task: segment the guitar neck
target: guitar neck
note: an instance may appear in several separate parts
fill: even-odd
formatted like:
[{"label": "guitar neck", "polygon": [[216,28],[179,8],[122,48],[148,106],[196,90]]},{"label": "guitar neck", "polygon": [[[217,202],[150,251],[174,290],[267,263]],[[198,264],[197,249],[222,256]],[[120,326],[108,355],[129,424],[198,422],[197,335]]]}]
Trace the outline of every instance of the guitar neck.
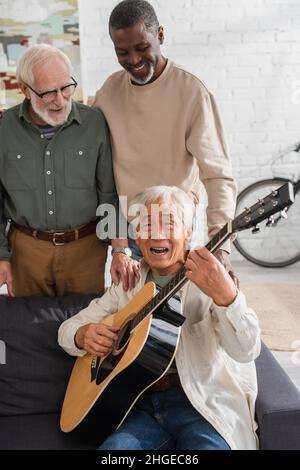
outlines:
[{"label": "guitar neck", "polygon": [[[185,269],[183,266],[180,270],[154,297],[151,301],[147,303],[145,307],[136,315],[132,321],[132,329],[136,326],[149,314],[162,304],[171,298],[187,281],[185,274]],[[212,254],[231,236],[232,232],[232,225],[229,221],[205,246]]]},{"label": "guitar neck", "polygon": [[232,223],[230,220],[205,246],[211,253],[213,253],[231,236],[233,232],[232,227]]}]

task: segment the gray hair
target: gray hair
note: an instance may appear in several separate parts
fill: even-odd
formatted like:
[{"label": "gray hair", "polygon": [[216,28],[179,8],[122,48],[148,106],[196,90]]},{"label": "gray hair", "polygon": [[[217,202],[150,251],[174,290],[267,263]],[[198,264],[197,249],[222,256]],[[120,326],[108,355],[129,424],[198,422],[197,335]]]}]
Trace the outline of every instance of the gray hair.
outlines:
[{"label": "gray hair", "polygon": [[142,21],[143,21],[147,29],[158,30],[159,24],[157,16],[154,9],[150,3],[144,0],[123,0],[114,8],[110,16],[109,21],[109,33],[113,29],[122,29],[130,27]]},{"label": "gray hair", "polygon": [[70,60],[66,54],[59,49],[53,46],[45,44],[42,44],[30,47],[19,60],[17,66],[16,77],[19,82],[26,83],[33,86],[34,80],[33,68],[41,66],[52,58],[60,58],[65,64],[68,68],[70,72],[70,77],[72,74],[72,65]]},{"label": "gray hair", "polygon": [[[157,186],[153,186],[146,189],[138,194],[131,200],[129,210],[129,216],[136,216],[138,211],[135,209],[142,208],[152,203],[158,203],[168,207],[175,207],[176,210],[183,223],[186,230],[192,230],[195,213],[195,205],[192,199],[186,192],[179,188],[174,186],[168,186],[161,185]],[[142,209],[138,212],[141,213]]]}]

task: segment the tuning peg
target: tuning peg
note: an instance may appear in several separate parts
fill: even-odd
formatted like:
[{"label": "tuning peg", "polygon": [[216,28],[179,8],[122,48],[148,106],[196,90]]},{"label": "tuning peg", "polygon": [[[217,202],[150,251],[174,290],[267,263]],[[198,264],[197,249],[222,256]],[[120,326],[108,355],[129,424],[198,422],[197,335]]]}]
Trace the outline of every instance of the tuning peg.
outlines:
[{"label": "tuning peg", "polygon": [[287,211],[286,208],[280,212],[281,217],[285,219],[289,218],[288,217]]},{"label": "tuning peg", "polygon": [[254,234],[259,232],[260,231],[260,227],[258,223],[252,230],[253,235]]},{"label": "tuning peg", "polygon": [[274,216],[270,216],[267,221],[266,226],[269,227],[267,226],[272,226],[274,223]]},{"label": "tuning peg", "polygon": [[247,214],[251,213],[251,209],[249,207],[245,207],[244,209],[246,214]]}]

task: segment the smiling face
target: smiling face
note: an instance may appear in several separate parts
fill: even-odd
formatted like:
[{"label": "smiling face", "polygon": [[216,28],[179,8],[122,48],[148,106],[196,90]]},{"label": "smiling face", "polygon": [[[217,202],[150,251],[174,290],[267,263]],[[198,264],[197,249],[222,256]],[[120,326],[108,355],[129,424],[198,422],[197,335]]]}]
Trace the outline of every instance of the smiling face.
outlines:
[{"label": "smiling face", "polygon": [[166,63],[166,59],[161,54],[160,47],[164,39],[163,28],[161,27],[156,31],[147,28],[142,21],[130,27],[122,29],[111,29],[111,36],[115,49],[118,61],[123,68],[128,72],[133,83],[140,85],[144,85],[153,81],[162,73]]},{"label": "smiling face", "polygon": [[154,275],[172,275],[179,271],[184,264],[187,250],[191,235],[191,231],[186,229],[176,207],[168,206],[164,204],[159,204],[159,201],[154,202],[146,205],[147,211],[142,214],[138,230],[138,237],[136,242],[140,249],[146,262],[150,267]]},{"label": "smiling face", "polygon": [[[52,126],[62,125],[67,119],[70,113],[72,104],[72,97],[66,98],[65,99],[59,90],[55,99],[49,103],[46,103],[31,90],[26,85],[22,84],[21,88],[26,97],[30,100],[30,113],[33,120],[37,125],[42,125],[49,124]],[[72,81],[68,67],[59,57],[51,59],[46,63],[39,67],[38,71],[33,68],[33,72],[35,79],[32,88],[39,93],[43,93],[47,91],[57,90],[72,83]]]}]

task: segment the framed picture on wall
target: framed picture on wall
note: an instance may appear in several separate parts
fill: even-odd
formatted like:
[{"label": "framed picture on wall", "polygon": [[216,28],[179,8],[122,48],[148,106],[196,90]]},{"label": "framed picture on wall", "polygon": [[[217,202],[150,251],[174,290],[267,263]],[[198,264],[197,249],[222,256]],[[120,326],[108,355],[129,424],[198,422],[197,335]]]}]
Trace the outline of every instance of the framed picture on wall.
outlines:
[{"label": "framed picture on wall", "polygon": [[[70,58],[74,70],[73,75],[77,82],[81,84],[81,71],[79,25],[78,5],[77,0],[52,0],[48,2],[39,0],[0,0],[0,108],[8,108],[17,104],[23,100],[23,96],[19,91],[16,79],[16,69],[17,61],[30,46],[43,43],[52,45],[59,48]],[[79,85],[73,98],[78,101],[82,101],[82,89]]]}]

